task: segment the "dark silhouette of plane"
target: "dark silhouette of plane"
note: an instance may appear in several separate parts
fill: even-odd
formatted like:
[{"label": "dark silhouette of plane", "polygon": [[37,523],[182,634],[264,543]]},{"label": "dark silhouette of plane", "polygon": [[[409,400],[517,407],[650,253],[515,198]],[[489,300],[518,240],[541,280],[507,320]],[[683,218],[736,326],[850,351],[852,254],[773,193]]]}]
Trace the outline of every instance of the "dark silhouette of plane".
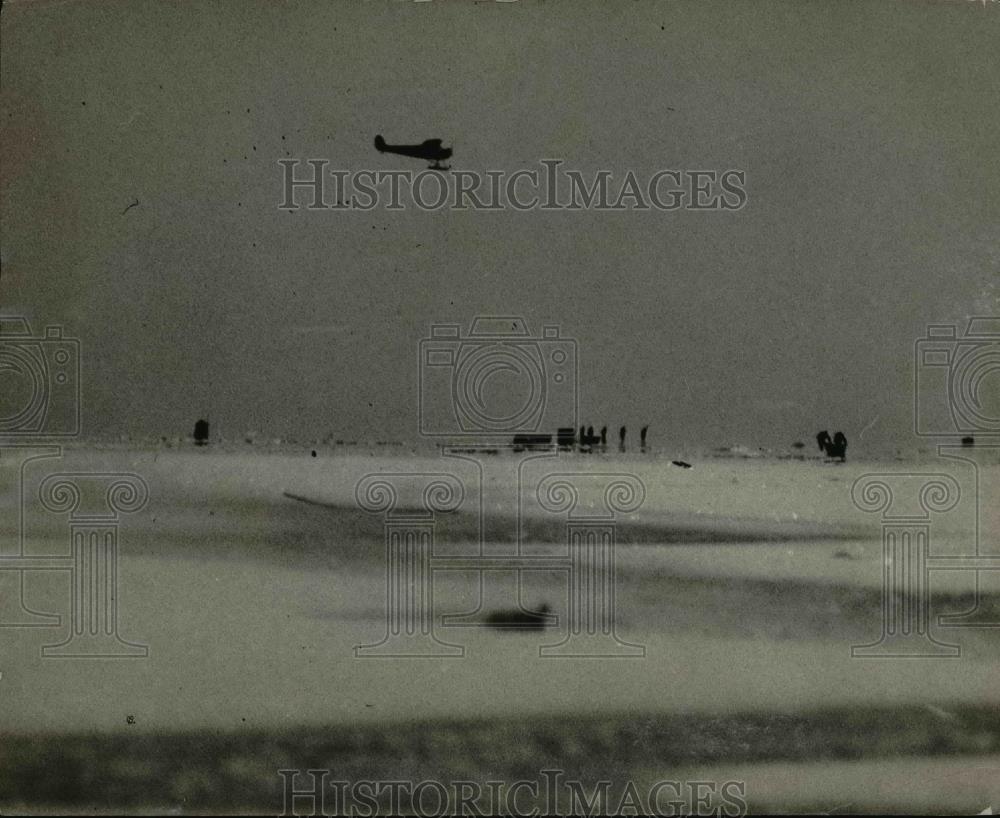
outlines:
[{"label": "dark silhouette of plane", "polygon": [[447,170],[450,166],[440,165],[441,162],[450,158],[453,152],[451,148],[443,148],[441,139],[429,139],[420,144],[414,145],[393,145],[387,144],[381,135],[376,135],[374,142],[375,148],[381,153],[393,153],[414,158],[424,159],[432,163],[428,168],[442,170]]}]

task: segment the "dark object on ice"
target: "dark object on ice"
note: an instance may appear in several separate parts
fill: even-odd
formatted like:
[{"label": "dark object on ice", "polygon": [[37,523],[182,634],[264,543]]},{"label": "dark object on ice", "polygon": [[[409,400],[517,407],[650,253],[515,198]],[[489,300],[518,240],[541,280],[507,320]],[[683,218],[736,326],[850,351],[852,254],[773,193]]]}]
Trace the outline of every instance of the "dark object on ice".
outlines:
[{"label": "dark object on ice", "polygon": [[792,448],[799,450],[804,449],[805,445],[802,441],[797,441],[792,444]]},{"label": "dark object on ice", "polygon": [[846,461],[847,438],[841,431],[838,431],[831,440],[828,431],[823,431],[818,434],[816,439],[819,447],[830,459],[839,459],[841,463]]},{"label": "dark object on ice", "polygon": [[552,435],[540,434],[519,434],[514,436],[512,444],[512,448],[516,452],[527,450],[545,450],[551,448],[553,439]]},{"label": "dark object on ice", "polygon": [[644,452],[646,448],[646,441],[648,429],[648,425],[641,428],[640,434],[640,447]]},{"label": "dark object on ice", "polygon": [[594,447],[600,444],[601,438],[595,434],[593,426],[590,426],[585,429],[581,426],[579,441],[580,450],[586,452],[593,451]]},{"label": "dark object on ice", "polygon": [[317,451],[315,450],[311,450],[311,456],[315,458],[316,456],[317,458]]},{"label": "dark object on ice", "polygon": [[832,443],[828,446],[827,451],[828,455],[832,458],[837,458],[842,462],[846,461],[847,438],[842,432],[838,431],[834,436]]},{"label": "dark object on ice", "polygon": [[975,447],[975,440],[973,436],[966,436],[961,439],[961,443],[962,447],[967,448]]},{"label": "dark object on ice", "polygon": [[570,450],[573,448],[575,441],[575,430],[571,427],[560,427],[557,432],[557,442],[560,450]]},{"label": "dark object on ice", "polygon": [[690,464],[683,461],[675,460],[670,462],[674,465],[683,468],[692,468],[691,464]]},{"label": "dark object on ice", "polygon": [[620,439],[619,448],[622,453],[625,451],[626,427],[622,426],[619,431],[619,441]]},{"label": "dark object on ice", "polygon": [[209,432],[209,424],[206,420],[201,419],[196,422],[194,429],[194,443],[199,446],[208,444]]},{"label": "dark object on ice", "polygon": [[537,612],[519,609],[503,609],[490,613],[486,619],[487,626],[499,630],[543,630],[554,620],[548,604],[543,604]]},{"label": "dark object on ice", "polygon": [[605,449],[607,444],[607,426],[603,426],[600,432],[600,444],[603,450]]}]

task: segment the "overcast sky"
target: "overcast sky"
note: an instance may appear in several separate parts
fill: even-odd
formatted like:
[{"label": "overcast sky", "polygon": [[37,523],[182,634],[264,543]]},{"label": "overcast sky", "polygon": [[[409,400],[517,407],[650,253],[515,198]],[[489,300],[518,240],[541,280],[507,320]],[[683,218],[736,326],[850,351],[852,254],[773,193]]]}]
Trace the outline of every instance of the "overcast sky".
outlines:
[{"label": "overcast sky", "polygon": [[[186,435],[201,415],[229,438],[254,428],[269,436],[415,439],[417,435],[417,345],[433,321],[467,322],[477,314],[523,315],[533,331],[553,322],[580,344],[581,420],[599,427],[650,423],[656,445],[786,444],[829,427],[874,442],[910,442],[912,348],[926,325],[996,310],[1000,261],[1000,4],[972,2],[511,2],[8,2],[2,12],[3,265],[0,306],[41,324],[62,323],[83,342],[85,432]],[[342,169],[423,168],[422,163],[375,153],[374,134],[396,143],[438,137],[454,147],[453,169],[513,171],[555,157],[576,169],[649,174],[660,168],[746,170],[748,204],[737,212],[282,212],[279,158],[325,158]]]}]

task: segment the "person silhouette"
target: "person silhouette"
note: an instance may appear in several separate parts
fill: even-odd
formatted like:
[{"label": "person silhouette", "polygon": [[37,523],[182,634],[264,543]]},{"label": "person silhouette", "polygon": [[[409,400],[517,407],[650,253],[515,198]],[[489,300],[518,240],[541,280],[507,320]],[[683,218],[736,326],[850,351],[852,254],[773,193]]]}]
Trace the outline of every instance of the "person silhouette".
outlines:
[{"label": "person silhouette", "polygon": [[825,430],[817,433],[816,438],[819,450],[825,453],[828,453],[828,448],[832,442],[828,431]]},{"label": "person silhouette", "polygon": [[209,434],[209,422],[203,419],[199,419],[195,424],[193,437],[196,445],[202,446],[208,444]]},{"label": "person silhouette", "polygon": [[607,426],[602,426],[600,433],[600,444],[603,450],[605,449],[607,444]]},{"label": "person silhouette", "polygon": [[645,451],[646,447],[647,432],[649,427],[647,426],[642,427],[640,434],[640,442],[641,450]]},{"label": "person silhouette", "polygon": [[842,462],[846,461],[847,438],[842,432],[838,431],[831,440],[831,438],[828,431],[824,430],[816,435],[818,447],[831,459],[837,458]]},{"label": "person silhouette", "polygon": [[832,444],[828,449],[828,454],[832,457],[839,458],[841,462],[846,462],[846,457],[847,441],[846,437],[842,432],[838,431],[834,436]]},{"label": "person silhouette", "polygon": [[619,434],[619,439],[620,441],[619,448],[621,452],[625,452],[626,428],[624,425],[620,427]]}]

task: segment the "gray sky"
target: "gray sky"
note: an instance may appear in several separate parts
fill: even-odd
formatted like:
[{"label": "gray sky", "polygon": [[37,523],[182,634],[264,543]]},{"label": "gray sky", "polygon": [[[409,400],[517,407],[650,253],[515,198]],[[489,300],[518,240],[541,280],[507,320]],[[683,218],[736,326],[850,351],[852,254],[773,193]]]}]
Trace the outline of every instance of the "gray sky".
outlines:
[{"label": "gray sky", "polygon": [[[2,14],[3,268],[0,298],[4,313],[26,312],[36,324],[62,323],[83,342],[85,432],[187,435],[199,415],[229,438],[253,428],[274,436],[415,439],[418,342],[433,321],[467,322],[478,313],[523,314],[532,329],[556,322],[580,344],[582,420],[600,427],[649,423],[656,445],[783,444],[826,428],[844,430],[853,441],[868,424],[867,442],[910,442],[912,344],[926,324],[997,311],[996,285],[1000,264],[1000,4],[969,2],[486,2],[6,2]],[[325,158],[345,169],[423,168],[423,164],[376,154],[370,143],[377,132],[396,142],[438,137],[454,147],[454,169],[513,171],[552,156],[584,170],[745,169],[749,203],[739,212],[281,212],[279,158]]]}]

